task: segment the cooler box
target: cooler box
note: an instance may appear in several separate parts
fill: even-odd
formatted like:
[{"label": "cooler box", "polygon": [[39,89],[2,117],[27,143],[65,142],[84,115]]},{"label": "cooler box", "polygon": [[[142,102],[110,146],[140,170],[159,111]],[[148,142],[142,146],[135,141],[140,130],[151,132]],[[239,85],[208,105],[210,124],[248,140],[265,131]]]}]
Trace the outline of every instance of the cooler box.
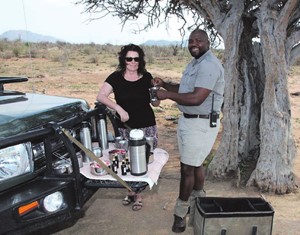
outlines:
[{"label": "cooler box", "polygon": [[273,208],[263,198],[232,198],[210,197],[198,197],[196,200],[196,207],[194,221],[194,235],[272,235],[272,229],[274,213]]}]

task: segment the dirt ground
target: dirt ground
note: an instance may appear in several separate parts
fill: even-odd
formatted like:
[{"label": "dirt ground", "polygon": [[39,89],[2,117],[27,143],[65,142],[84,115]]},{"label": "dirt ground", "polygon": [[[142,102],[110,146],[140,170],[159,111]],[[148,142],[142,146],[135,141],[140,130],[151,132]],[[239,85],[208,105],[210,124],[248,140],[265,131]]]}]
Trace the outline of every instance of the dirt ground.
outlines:
[{"label": "dirt ground", "polygon": [[[163,100],[162,105],[163,108],[161,112],[156,113],[160,139],[159,147],[167,150],[170,156],[169,160],[163,169],[159,179],[158,184],[154,186],[152,190],[146,189],[143,193],[143,209],[138,212],[132,211],[130,206],[126,207],[120,203],[126,192],[122,189],[99,189],[98,191],[89,202],[85,212],[85,216],[82,218],[73,226],[57,233],[61,235],[68,234],[106,234],[110,235],[119,234],[137,234],[141,235],[156,234],[161,234],[163,235],[172,234],[171,228],[173,220],[173,209],[175,201],[178,195],[179,177],[179,168],[178,153],[176,141],[176,122],[167,120],[166,117],[174,114],[174,110],[165,107],[172,107],[172,102]],[[269,202],[275,211],[273,225],[273,235],[294,235],[299,234],[300,222],[300,196],[299,192],[286,195],[277,195],[266,193],[262,194],[254,188],[245,188],[239,189],[233,186],[233,182],[216,182],[206,181],[205,188],[208,196],[231,197],[251,197],[253,196],[262,197]],[[293,124],[293,131],[297,147],[299,149],[300,139],[300,78],[299,74],[290,77],[289,81],[290,89],[291,97]],[[78,93],[69,95],[85,98],[91,105],[94,102],[96,93]],[[294,166],[294,171],[299,186],[300,168],[300,157],[298,152]],[[89,75],[89,81],[95,78],[94,84],[101,84],[108,73],[104,72],[103,74],[95,76]],[[183,234],[193,234],[193,228],[188,228]],[[69,93],[63,90],[53,91],[62,94]]]},{"label": "dirt ground", "polygon": [[[86,207],[85,215],[74,225],[57,233],[58,235],[73,234],[90,234],[113,235],[118,234],[149,235],[147,234],[163,235],[172,234],[171,228],[173,220],[173,209],[178,193],[179,181],[180,179],[178,153],[176,137],[176,122],[171,120],[167,120],[169,116],[176,116],[176,109],[171,101],[163,101],[161,104],[162,108],[156,111],[157,123],[159,131],[159,147],[165,149],[169,154],[169,160],[162,170],[158,183],[151,190],[147,189],[143,192],[143,210],[136,212],[132,211],[130,206],[126,207],[121,204],[122,199],[126,193],[125,189],[99,189],[97,193],[93,196]],[[266,193],[262,194],[254,188],[235,188],[233,182],[216,182],[206,181],[205,189],[208,196],[233,197],[248,197],[253,196],[264,197],[271,205],[275,211],[273,225],[273,235],[294,235],[299,234],[300,222],[300,196],[299,192],[283,195],[277,195]],[[35,91],[53,95],[62,95],[86,99],[91,106],[93,107],[98,89],[112,69],[110,69],[94,72],[84,72],[76,71],[72,74],[61,76],[50,76],[46,75],[30,78],[31,85]],[[289,81],[291,99],[294,138],[299,150],[300,140],[300,74],[290,76]],[[296,176],[296,181],[299,186],[300,168],[300,152],[298,151],[294,166],[294,172]],[[166,76],[171,78],[174,77],[178,78],[178,74],[173,74],[170,71]],[[193,234],[193,228],[188,228],[183,234]],[[15,90],[17,85],[22,87],[22,84],[12,84]],[[80,88],[79,90],[74,88],[78,83]],[[90,84],[92,88],[83,88]]]}]

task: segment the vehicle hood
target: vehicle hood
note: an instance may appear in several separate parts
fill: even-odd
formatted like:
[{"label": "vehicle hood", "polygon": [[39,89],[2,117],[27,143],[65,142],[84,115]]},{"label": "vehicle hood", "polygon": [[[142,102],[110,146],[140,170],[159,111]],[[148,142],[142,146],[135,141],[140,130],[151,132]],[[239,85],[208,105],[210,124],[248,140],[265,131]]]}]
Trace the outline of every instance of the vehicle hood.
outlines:
[{"label": "vehicle hood", "polygon": [[50,122],[59,122],[71,117],[76,116],[80,112],[89,110],[89,105],[85,100],[73,98],[27,93],[27,94],[3,96],[0,96],[0,139],[18,134],[24,133],[33,129],[38,128]]}]

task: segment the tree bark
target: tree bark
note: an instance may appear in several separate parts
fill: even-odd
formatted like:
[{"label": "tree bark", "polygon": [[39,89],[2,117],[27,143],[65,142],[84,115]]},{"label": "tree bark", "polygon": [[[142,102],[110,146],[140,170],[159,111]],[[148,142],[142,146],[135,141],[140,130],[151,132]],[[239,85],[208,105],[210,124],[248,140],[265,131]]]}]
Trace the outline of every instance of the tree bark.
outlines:
[{"label": "tree bark", "polygon": [[[217,152],[212,161],[209,165],[207,171],[208,176],[219,179],[226,177],[230,173],[234,173],[238,166],[238,150],[239,136],[238,121],[239,117],[238,98],[238,79],[239,75],[237,67],[239,56],[239,51],[237,47],[233,47],[231,46],[240,42],[243,29],[243,25],[239,23],[241,20],[241,14],[235,13],[237,14],[232,14],[231,17],[220,20],[221,16],[214,15],[214,18],[219,19],[219,22],[214,22],[218,31],[224,39],[224,44],[225,48],[224,55],[225,60],[223,62],[225,74],[225,87],[222,125],[225,132],[223,132],[222,139],[218,148]],[[242,7],[240,7],[237,11],[242,11]],[[206,7],[210,9],[210,5]]]},{"label": "tree bark", "polygon": [[[224,39],[226,60],[225,63],[225,77],[226,83],[224,100],[223,119],[223,128],[224,130],[221,142],[215,156],[209,165],[207,171],[209,177],[218,178],[220,179],[229,176],[237,177],[239,186],[241,177],[240,172],[246,171],[240,167],[249,168],[248,171],[253,170],[253,166],[252,162],[256,160],[259,154],[259,129],[260,107],[264,85],[263,76],[261,76],[263,69],[261,65],[262,58],[261,49],[258,43],[252,43],[252,38],[249,32],[249,27],[241,18],[236,20],[227,20],[220,30],[226,31],[222,35]],[[232,17],[242,14],[231,14]],[[240,6],[240,12],[244,8]],[[233,49],[233,45],[238,45]],[[246,165],[252,165],[250,168]]]},{"label": "tree bark", "polygon": [[295,155],[295,144],[292,136],[291,125],[291,115],[290,104],[287,80],[287,65],[286,56],[277,56],[280,55],[286,55],[284,43],[285,31],[278,27],[278,22],[272,17],[273,15],[267,7],[262,7],[258,19],[258,26],[260,31],[263,56],[265,68],[265,76],[266,80],[263,101],[261,107],[260,134],[261,138],[260,151],[260,156],[257,165],[250,178],[247,185],[255,185],[262,190],[275,192],[280,194],[290,192],[295,189],[294,175],[292,171],[292,165]]},{"label": "tree bark", "polygon": [[[261,36],[261,43],[255,43],[250,33],[253,26],[245,19],[239,24],[231,19],[217,31],[223,32],[225,48],[225,77],[226,82],[223,115],[223,130],[222,139],[216,154],[207,169],[208,176],[221,179],[232,175],[237,180],[237,185],[244,184],[248,186],[256,185],[260,190],[279,193],[288,193],[295,189],[294,177],[292,167],[296,149],[291,130],[291,117],[289,97],[287,82],[287,64],[284,44],[285,34],[281,24],[273,19],[274,12],[268,12],[268,4],[265,4],[265,8],[261,7],[258,16],[259,25],[258,29]],[[271,31],[278,26],[277,32]],[[233,51],[234,45],[238,45]]]}]

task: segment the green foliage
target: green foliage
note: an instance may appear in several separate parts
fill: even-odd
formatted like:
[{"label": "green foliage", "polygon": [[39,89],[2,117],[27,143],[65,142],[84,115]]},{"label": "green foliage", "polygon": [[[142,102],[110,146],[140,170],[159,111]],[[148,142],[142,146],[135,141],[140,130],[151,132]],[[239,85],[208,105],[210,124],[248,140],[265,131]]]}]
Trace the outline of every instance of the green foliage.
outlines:
[{"label": "green foliage", "polygon": [[6,40],[0,40],[0,52],[3,52],[9,49],[10,43]]},{"label": "green foliage", "polygon": [[14,56],[18,58],[19,56],[20,58],[21,52],[21,48],[17,47],[13,47],[15,48],[12,48],[12,52]]}]

